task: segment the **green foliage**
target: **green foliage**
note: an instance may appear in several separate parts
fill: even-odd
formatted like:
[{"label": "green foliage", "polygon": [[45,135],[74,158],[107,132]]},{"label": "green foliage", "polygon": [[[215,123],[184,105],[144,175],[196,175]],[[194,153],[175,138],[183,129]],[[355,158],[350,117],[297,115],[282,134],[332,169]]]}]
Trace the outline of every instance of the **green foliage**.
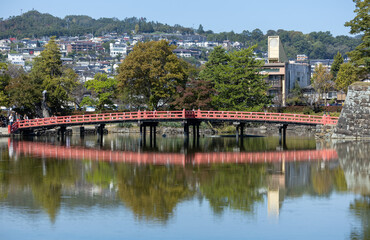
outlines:
[{"label": "green foliage", "polygon": [[41,109],[42,91],[47,90],[47,97],[46,102],[53,114],[59,113],[63,113],[67,111],[69,102],[73,101],[72,92],[77,85],[77,74],[72,70],[63,68],[58,45],[54,42],[56,38],[52,37],[48,44],[45,45],[45,50],[35,60],[31,73],[27,75],[25,73],[19,74],[10,80],[9,86],[6,88],[9,93],[9,104],[14,107],[18,112],[23,114],[25,113],[30,116],[41,116]]},{"label": "green foliage", "polygon": [[22,75],[11,79],[8,87],[6,88],[9,94],[9,99],[11,106],[14,106],[15,110],[22,115],[26,113],[27,115],[32,116],[38,116],[37,111],[41,110],[40,105],[42,98],[42,92],[43,90],[40,82],[36,81],[36,79],[31,77],[28,75]]},{"label": "green foliage", "polygon": [[340,68],[341,64],[343,64],[344,61],[342,56],[339,51],[336,56],[335,55],[334,60],[331,66],[331,70],[330,70],[332,75],[334,79],[337,77],[337,74]]},{"label": "green foliage", "polygon": [[95,107],[97,105],[97,101],[96,101],[90,97],[89,96],[85,96],[82,100],[80,104],[82,106],[91,106]]},{"label": "green foliage", "polygon": [[[113,78],[108,78],[106,74],[103,74],[100,73],[96,74],[93,80],[90,80],[85,83],[85,87],[89,90],[93,91],[97,98],[96,106],[98,110],[102,110],[106,104],[110,107],[113,107],[113,99],[114,99],[116,95],[117,85],[117,80]],[[85,104],[80,103],[83,105]]]},{"label": "green foliage", "polygon": [[244,31],[240,34],[232,32],[210,33],[205,33],[208,41],[222,41],[224,40],[237,41],[247,46],[259,45],[256,49],[257,52],[262,51],[267,53],[267,40],[268,36],[279,36],[283,45],[288,58],[291,59],[295,59],[298,54],[305,54],[311,59],[332,59],[338,51],[344,56],[347,56],[346,52],[350,51],[356,47],[361,42],[360,39],[342,35],[340,36],[333,37],[331,33],[327,31],[325,32],[312,32],[308,34],[304,34],[298,31],[288,31],[280,29],[276,31],[270,30],[264,35],[262,31],[258,29],[251,31]]},{"label": "green foliage", "polygon": [[8,106],[9,104],[9,98],[6,88],[9,84],[11,78],[7,72],[6,72],[8,69],[8,67],[6,63],[0,63],[0,105],[3,106]]},{"label": "green foliage", "polygon": [[205,69],[201,72],[200,77],[205,80],[211,81],[217,94],[212,97],[212,104],[215,109],[222,110],[229,110],[242,111],[249,110],[252,108],[256,108],[260,109],[269,103],[271,99],[267,95],[267,91],[268,87],[265,81],[265,76],[259,73],[260,68],[264,63],[254,58],[253,52],[256,46],[254,46],[249,48],[229,53],[217,46],[214,51],[210,54],[209,60],[205,65]]},{"label": "green foliage", "polygon": [[352,0],[356,5],[356,9],[353,11],[357,14],[354,19],[350,21],[345,23],[345,27],[346,26],[351,28],[350,34],[358,34],[362,33],[363,35],[361,39],[362,41],[354,50],[348,53],[348,54],[351,59],[351,61],[357,69],[360,79],[364,79],[367,78],[370,71],[370,30],[369,25],[370,19],[369,15],[370,7],[370,0]]},{"label": "green foliage", "polygon": [[[334,88],[334,83],[332,80],[333,78],[331,74],[326,67],[321,64],[319,64],[315,69],[313,76],[311,80],[313,86],[315,90],[318,94],[320,99],[322,99],[324,94],[328,93],[330,89]],[[325,99],[325,106],[326,104],[326,97]]]},{"label": "green foliage", "polygon": [[32,71],[33,74],[37,77],[43,77],[48,76],[52,78],[56,77],[60,77],[62,74],[62,65],[60,49],[59,48],[55,41],[55,37],[52,37],[49,42],[45,45],[45,49],[41,52],[40,56],[36,57],[34,61],[34,65]]},{"label": "green foliage", "polygon": [[110,41],[104,42],[102,45],[102,46],[105,50],[106,53],[109,53],[110,51],[110,43],[114,43],[116,41],[112,40]]},{"label": "green foliage", "polygon": [[202,24],[200,24],[197,31],[198,34],[204,34],[205,32],[203,28]]},{"label": "green foliage", "polygon": [[119,69],[119,73],[117,77],[118,83],[118,88],[123,95],[127,103],[129,103],[136,108],[147,108],[151,110],[155,110],[166,107],[173,100],[178,86],[184,85],[187,77],[183,64],[172,51],[175,46],[170,46],[167,41],[162,40],[157,42],[152,41],[144,43],[138,43],[133,50],[124,60]]},{"label": "green foliage", "polygon": [[303,94],[302,88],[299,85],[298,81],[296,81],[294,87],[288,95],[286,102],[289,105],[301,105],[305,104]]},{"label": "green foliage", "polygon": [[335,83],[338,90],[343,90],[346,94],[348,90],[348,86],[352,84],[353,82],[358,81],[359,78],[358,77],[356,68],[353,64],[349,63],[345,63],[340,66],[340,67]]},{"label": "green foliage", "polygon": [[20,15],[3,20],[0,19],[0,39],[4,38],[15,37],[19,38],[30,37],[55,36],[76,36],[91,33],[98,35],[103,35],[107,33],[116,32],[120,34],[127,33],[131,33],[137,24],[138,26],[139,33],[148,33],[159,32],[170,33],[179,32],[182,34],[193,34],[194,30],[190,28],[186,28],[179,25],[172,26],[152,21],[148,21],[144,18],[138,18],[134,17],[121,20],[116,19],[118,18],[106,18],[94,19],[88,16],[80,15],[68,15],[63,19],[47,14],[38,13],[40,12],[33,10]]}]

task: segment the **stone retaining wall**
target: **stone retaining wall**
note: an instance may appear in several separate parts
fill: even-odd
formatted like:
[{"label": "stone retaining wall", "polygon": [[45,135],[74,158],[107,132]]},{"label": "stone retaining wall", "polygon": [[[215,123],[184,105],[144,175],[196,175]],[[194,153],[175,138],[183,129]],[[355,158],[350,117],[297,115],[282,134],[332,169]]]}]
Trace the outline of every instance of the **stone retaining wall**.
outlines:
[{"label": "stone retaining wall", "polygon": [[349,86],[348,93],[336,127],[332,136],[332,138],[339,139],[343,138],[348,139],[370,139],[370,82],[358,82]]}]

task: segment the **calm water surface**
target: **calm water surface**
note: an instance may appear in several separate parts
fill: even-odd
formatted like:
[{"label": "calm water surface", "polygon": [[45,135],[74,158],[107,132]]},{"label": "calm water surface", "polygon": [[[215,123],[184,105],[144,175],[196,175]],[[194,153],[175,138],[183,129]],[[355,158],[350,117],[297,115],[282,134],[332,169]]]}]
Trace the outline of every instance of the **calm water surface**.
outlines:
[{"label": "calm water surface", "polygon": [[24,140],[0,139],[1,158],[0,163],[0,239],[370,239],[370,142],[319,143],[312,138],[288,138],[285,146],[280,146],[277,137],[260,137],[248,138],[238,143],[232,138],[201,138],[198,144],[193,144],[192,139],[187,143],[180,137],[158,137],[156,147],[140,146],[138,137],[134,135],[108,135],[101,141],[94,136],[58,138],[39,138]]}]

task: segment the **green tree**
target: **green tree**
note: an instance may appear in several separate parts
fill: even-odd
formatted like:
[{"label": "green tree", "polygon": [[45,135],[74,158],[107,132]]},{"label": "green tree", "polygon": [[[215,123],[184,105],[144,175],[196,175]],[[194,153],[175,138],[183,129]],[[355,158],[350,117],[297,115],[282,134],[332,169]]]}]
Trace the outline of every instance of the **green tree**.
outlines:
[{"label": "green tree", "polygon": [[26,74],[11,79],[9,85],[6,89],[9,94],[9,101],[11,106],[14,106],[14,110],[21,114],[26,114],[29,116],[36,116],[40,115],[41,108],[42,92],[43,91],[40,83],[35,80],[37,79],[32,78],[28,75],[24,75]]},{"label": "green tree", "polygon": [[132,52],[125,58],[119,68],[119,73],[117,77],[118,83],[118,88],[125,96],[127,102],[138,108],[147,108],[151,110],[154,110],[166,107],[169,103],[173,101],[176,91],[177,86],[184,85],[187,77],[182,63],[172,51],[176,46],[170,46],[167,41],[162,40],[157,42],[153,41],[144,43],[139,43],[134,47]]},{"label": "green tree", "polygon": [[200,24],[197,30],[197,33],[200,34],[204,34],[205,31],[204,30],[202,24]]},{"label": "green tree", "polygon": [[337,77],[337,74],[340,68],[341,64],[343,64],[344,61],[342,56],[338,50],[336,57],[335,55],[334,60],[331,66],[331,70],[330,70],[332,75],[334,79]]},{"label": "green tree", "polygon": [[319,64],[319,65],[315,67],[315,70],[313,74],[312,80],[312,84],[319,97],[318,101],[319,101],[324,98],[324,102],[326,106],[327,100],[325,95],[329,92],[330,89],[334,87],[334,84],[332,80],[332,76],[331,74],[326,67],[321,64]]},{"label": "green tree", "polygon": [[62,76],[63,71],[62,70],[62,65],[60,49],[59,48],[55,41],[55,37],[52,37],[49,42],[45,46],[45,48],[41,53],[39,57],[35,58],[33,67],[32,72],[36,77],[40,77],[42,78],[46,76],[48,76],[51,78],[58,77]]},{"label": "green tree", "polygon": [[358,81],[358,77],[357,73],[356,68],[353,64],[349,63],[345,63],[341,65],[335,81],[336,86],[338,90],[343,90],[346,94],[348,90],[348,86],[352,84],[353,82]]},{"label": "green tree", "polygon": [[286,101],[288,105],[301,105],[305,103],[303,93],[303,91],[298,82],[299,81],[296,81],[294,87],[290,92]]},{"label": "green tree", "polygon": [[253,52],[256,46],[254,46],[249,48],[238,51],[227,53],[219,47],[215,48],[214,52],[210,54],[209,62],[206,63],[204,71],[202,71],[200,77],[203,79],[212,81],[216,93],[212,98],[214,108],[221,110],[233,110],[238,111],[253,110],[257,111],[270,102],[270,98],[267,94],[268,86],[265,81],[265,76],[260,73],[260,69],[264,63],[261,61],[255,59]]},{"label": "green tree", "polygon": [[93,91],[93,92],[96,96],[98,100],[96,104],[97,109],[100,110],[104,109],[104,106],[107,105],[110,107],[113,107],[113,101],[116,95],[117,85],[117,80],[113,78],[108,78],[106,74],[103,74],[99,73],[95,75],[93,80],[90,80],[85,83],[85,87],[89,90]]},{"label": "green tree", "polygon": [[345,23],[345,27],[346,26],[351,28],[350,34],[363,34],[362,38],[362,43],[356,47],[353,51],[349,52],[348,54],[352,62],[357,69],[360,79],[366,79],[370,71],[370,30],[369,25],[370,19],[369,15],[370,7],[370,0],[353,0],[357,8],[353,11],[357,14],[354,19],[350,21]]},{"label": "green tree", "polygon": [[61,54],[58,46],[55,41],[55,37],[52,37],[49,42],[45,46],[45,50],[41,52],[40,56],[35,59],[35,62],[31,72],[31,77],[36,85],[41,85],[42,89],[47,91],[47,103],[53,114],[65,112],[68,108],[68,104],[73,101],[72,94],[73,90],[77,85],[77,76],[72,69],[63,69],[61,58]]},{"label": "green tree", "polygon": [[3,106],[8,106],[9,104],[9,98],[6,88],[9,84],[11,77],[6,72],[8,68],[7,64],[5,63],[0,63],[0,105]]}]

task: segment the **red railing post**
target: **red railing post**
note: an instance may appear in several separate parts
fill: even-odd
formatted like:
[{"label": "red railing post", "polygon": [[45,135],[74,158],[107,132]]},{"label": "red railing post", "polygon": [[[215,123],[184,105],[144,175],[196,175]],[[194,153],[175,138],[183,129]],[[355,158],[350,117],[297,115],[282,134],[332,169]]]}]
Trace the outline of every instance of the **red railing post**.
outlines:
[{"label": "red railing post", "polygon": [[184,108],[182,112],[182,116],[185,120],[186,116],[185,113],[186,115],[186,110]]},{"label": "red railing post", "polygon": [[324,113],[322,119],[322,124],[325,125],[327,124],[326,120],[326,116]]}]

